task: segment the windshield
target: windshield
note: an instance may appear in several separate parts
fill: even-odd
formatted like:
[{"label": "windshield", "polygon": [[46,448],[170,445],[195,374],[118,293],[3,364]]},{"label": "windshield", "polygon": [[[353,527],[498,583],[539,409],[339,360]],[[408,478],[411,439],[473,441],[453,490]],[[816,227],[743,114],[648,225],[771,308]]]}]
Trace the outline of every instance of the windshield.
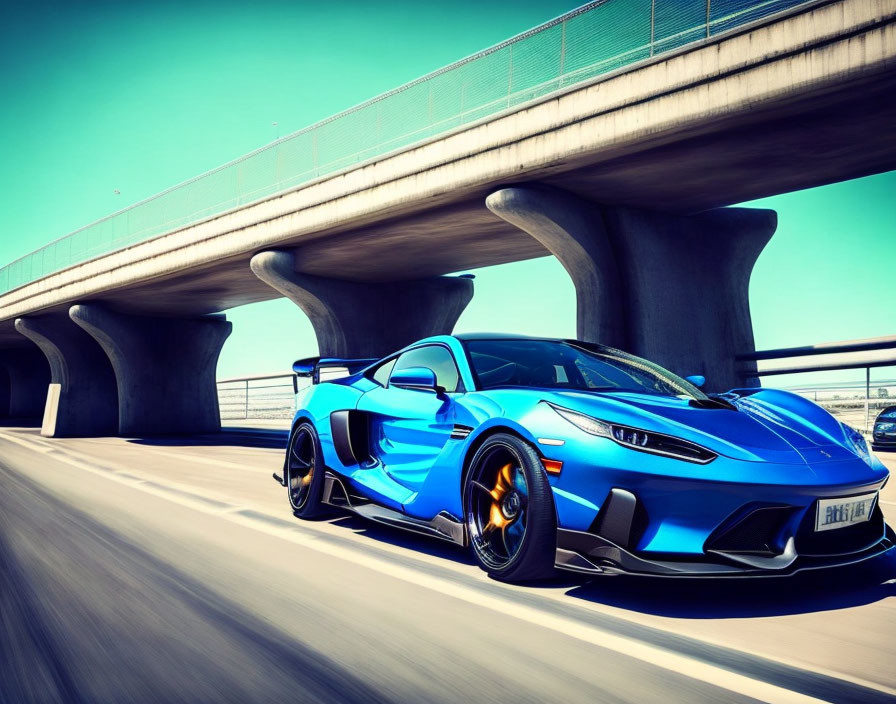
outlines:
[{"label": "windshield", "polygon": [[704,393],[688,382],[652,363],[615,349],[587,343],[544,340],[495,339],[491,340],[469,340],[465,342],[479,386],[482,390],[503,387],[544,388],[593,391],[631,392],[699,399],[708,398]]}]

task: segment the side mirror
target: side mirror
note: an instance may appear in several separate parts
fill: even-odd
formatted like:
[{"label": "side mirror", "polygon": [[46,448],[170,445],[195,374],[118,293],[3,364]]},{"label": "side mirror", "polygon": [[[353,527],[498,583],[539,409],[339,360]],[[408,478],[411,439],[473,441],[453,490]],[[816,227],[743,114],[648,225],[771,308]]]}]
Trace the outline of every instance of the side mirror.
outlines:
[{"label": "side mirror", "polygon": [[316,367],[320,359],[319,357],[314,357],[312,358],[308,358],[295,361],[293,365],[293,370],[296,375],[303,377],[312,377]]},{"label": "side mirror", "polygon": [[441,393],[445,391],[443,387],[437,385],[436,376],[434,371],[425,367],[410,367],[393,371],[389,380],[389,385],[405,389]]},{"label": "side mirror", "polygon": [[706,381],[705,377],[701,375],[694,375],[685,377],[686,381],[690,382],[690,383],[698,388],[701,388],[705,385]]}]

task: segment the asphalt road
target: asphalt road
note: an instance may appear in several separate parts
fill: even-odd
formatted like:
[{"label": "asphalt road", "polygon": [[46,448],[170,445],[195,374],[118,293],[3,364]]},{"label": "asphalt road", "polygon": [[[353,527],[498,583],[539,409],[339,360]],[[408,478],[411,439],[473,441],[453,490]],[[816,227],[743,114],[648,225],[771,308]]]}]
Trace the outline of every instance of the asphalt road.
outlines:
[{"label": "asphalt road", "polygon": [[[0,428],[0,702],[511,702],[896,701],[896,555],[854,569],[769,580],[565,579],[535,587],[505,585],[486,578],[463,550],[347,517],[305,523],[291,517],[284,491],[269,476],[279,467],[283,437],[276,433],[227,433],[218,438],[142,441],[110,438],[47,440],[31,429]],[[885,512],[896,519],[896,481],[882,498]]]}]

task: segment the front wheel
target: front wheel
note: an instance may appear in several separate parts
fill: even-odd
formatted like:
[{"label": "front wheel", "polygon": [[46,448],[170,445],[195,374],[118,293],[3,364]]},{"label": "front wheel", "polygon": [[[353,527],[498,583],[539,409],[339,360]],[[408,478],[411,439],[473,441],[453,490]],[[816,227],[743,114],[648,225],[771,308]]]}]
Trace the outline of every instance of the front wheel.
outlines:
[{"label": "front wheel", "polygon": [[537,452],[526,442],[514,435],[501,433],[489,437],[473,456],[464,486],[465,517],[475,557],[480,566],[494,578],[506,581],[527,581],[547,578],[553,576],[556,546],[556,518],[552,492]]},{"label": "front wheel", "polygon": [[308,421],[298,424],[291,436],[284,469],[284,475],[290,503],[295,515],[302,518],[312,518],[325,514],[325,508],[321,501],[323,488],[324,472],[320,443],[314,426]]}]

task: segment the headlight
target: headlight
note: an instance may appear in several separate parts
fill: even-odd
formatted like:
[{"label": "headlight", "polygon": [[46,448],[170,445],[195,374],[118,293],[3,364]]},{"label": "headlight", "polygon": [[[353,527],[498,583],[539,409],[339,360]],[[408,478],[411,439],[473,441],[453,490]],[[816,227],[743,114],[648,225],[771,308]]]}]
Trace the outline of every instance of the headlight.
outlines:
[{"label": "headlight", "polygon": [[714,453],[694,443],[678,438],[654,432],[606,422],[581,413],[545,402],[562,417],[580,429],[589,434],[610,439],[620,445],[636,450],[701,464],[709,463],[718,456]]},{"label": "headlight", "polygon": [[886,422],[875,424],[875,432],[888,432],[893,431],[896,427],[896,423]]},{"label": "headlight", "polygon": [[565,419],[585,432],[594,435],[604,437],[611,437],[611,426],[608,424],[586,415],[548,403],[549,406]]},{"label": "headlight", "polygon": [[849,444],[858,456],[870,464],[870,455],[866,441],[863,435],[858,431],[845,423],[841,423],[844,434]]}]

